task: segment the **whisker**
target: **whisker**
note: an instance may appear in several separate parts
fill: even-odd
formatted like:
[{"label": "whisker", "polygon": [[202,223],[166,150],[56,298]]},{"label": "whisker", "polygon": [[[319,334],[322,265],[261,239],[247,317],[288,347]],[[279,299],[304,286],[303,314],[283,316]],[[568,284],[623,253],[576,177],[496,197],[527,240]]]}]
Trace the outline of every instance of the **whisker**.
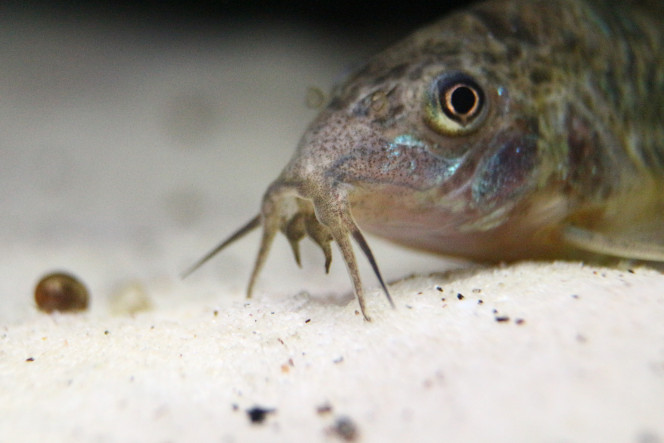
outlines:
[{"label": "whisker", "polygon": [[209,252],[195,263],[191,267],[181,274],[181,278],[184,279],[199,268],[217,254],[231,244],[240,239],[261,225],[261,215],[259,214],[225,240],[215,247]]},{"label": "whisker", "polygon": [[364,294],[359,271],[351,243],[350,242],[346,231],[342,230],[333,231],[333,236],[340,250],[353,285],[354,290],[359,304],[361,313],[366,321],[371,321],[371,320],[366,311]]},{"label": "whisker", "polygon": [[371,266],[392,308],[395,308],[395,305],[389,292],[387,286],[384,281],[376,261],[370,248],[363,235],[360,230],[355,226],[351,234],[360,247]]},{"label": "whisker", "polygon": [[278,219],[273,215],[274,213],[270,212],[265,221],[263,231],[260,247],[255,262],[247,289],[246,295],[247,299],[252,297],[253,289],[259,275],[265,263],[268,256],[275,236],[278,231]]}]

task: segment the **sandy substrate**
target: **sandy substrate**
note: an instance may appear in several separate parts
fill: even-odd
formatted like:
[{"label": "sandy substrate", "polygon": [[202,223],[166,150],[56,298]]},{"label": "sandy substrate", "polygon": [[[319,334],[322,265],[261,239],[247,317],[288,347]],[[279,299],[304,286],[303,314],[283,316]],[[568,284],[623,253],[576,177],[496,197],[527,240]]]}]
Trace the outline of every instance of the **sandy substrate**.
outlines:
[{"label": "sandy substrate", "polygon": [[[471,441],[664,442],[664,275],[648,268],[607,269],[575,263],[532,263],[487,267],[452,262],[369,239],[393,292],[396,309],[391,309],[364,266],[372,324],[362,320],[337,252],[330,276],[324,276],[320,254],[312,244],[303,245],[303,270],[297,270],[284,239],[279,239],[251,301],[243,295],[259,236],[251,236],[184,281],[177,275],[224,236],[256,214],[262,192],[286,162],[313,112],[302,104],[307,84],[327,88],[342,69],[374,48],[364,37],[351,44],[319,30],[281,23],[237,24],[197,33],[54,22],[28,16],[5,17],[0,25],[0,143],[2,147],[0,258],[0,441],[176,441]],[[76,274],[91,291],[91,309],[79,314],[44,314],[36,310],[31,294],[40,275],[59,268]],[[143,310],[132,313],[135,300],[144,301]]]}]

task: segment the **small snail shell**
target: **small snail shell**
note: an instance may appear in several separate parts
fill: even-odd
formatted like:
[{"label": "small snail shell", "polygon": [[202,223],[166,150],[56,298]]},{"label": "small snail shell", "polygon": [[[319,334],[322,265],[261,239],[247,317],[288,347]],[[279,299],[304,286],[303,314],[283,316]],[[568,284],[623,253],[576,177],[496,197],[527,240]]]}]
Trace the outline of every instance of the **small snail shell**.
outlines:
[{"label": "small snail shell", "polygon": [[46,275],[37,284],[34,295],[35,301],[39,309],[45,312],[50,313],[54,311],[72,311],[83,310],[87,308],[89,298],[87,289],[78,279],[71,275],[66,273],[57,272]]}]

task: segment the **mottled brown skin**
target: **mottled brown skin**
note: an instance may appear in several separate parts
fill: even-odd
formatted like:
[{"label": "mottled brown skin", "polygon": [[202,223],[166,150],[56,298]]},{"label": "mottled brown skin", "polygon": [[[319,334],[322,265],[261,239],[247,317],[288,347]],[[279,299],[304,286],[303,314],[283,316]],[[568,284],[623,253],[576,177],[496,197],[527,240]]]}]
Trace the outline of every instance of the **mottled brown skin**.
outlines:
[{"label": "mottled brown skin", "polygon": [[[329,267],[331,240],[339,245],[365,317],[361,282],[349,238],[356,240],[382,283],[378,268],[360,229],[417,249],[487,261],[597,257],[607,253],[636,258],[664,258],[664,232],[660,218],[664,204],[664,132],[661,114],[664,107],[664,34],[658,12],[621,3],[562,0],[495,0],[448,16],[379,54],[334,89],[330,103],[310,125],[289,164],[265,194],[261,214],[195,266],[259,225],[263,225],[263,239],[248,291],[249,296],[277,231],[281,230],[290,241],[298,261],[297,243],[307,234],[322,247]],[[644,253],[642,243],[626,241],[618,247],[606,239],[639,237],[656,244],[654,252]],[[459,84],[466,96],[451,96]],[[587,234],[598,235],[587,242]]]}]

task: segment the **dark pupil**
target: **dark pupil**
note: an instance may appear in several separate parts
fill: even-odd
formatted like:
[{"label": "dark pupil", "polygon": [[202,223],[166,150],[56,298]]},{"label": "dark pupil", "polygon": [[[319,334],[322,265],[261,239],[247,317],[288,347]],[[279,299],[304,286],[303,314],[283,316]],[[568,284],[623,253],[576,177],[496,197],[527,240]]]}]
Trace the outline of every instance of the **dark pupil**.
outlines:
[{"label": "dark pupil", "polygon": [[453,108],[454,112],[461,115],[466,114],[473,109],[476,103],[476,96],[470,88],[466,86],[458,86],[453,92],[451,96],[451,104]]}]

